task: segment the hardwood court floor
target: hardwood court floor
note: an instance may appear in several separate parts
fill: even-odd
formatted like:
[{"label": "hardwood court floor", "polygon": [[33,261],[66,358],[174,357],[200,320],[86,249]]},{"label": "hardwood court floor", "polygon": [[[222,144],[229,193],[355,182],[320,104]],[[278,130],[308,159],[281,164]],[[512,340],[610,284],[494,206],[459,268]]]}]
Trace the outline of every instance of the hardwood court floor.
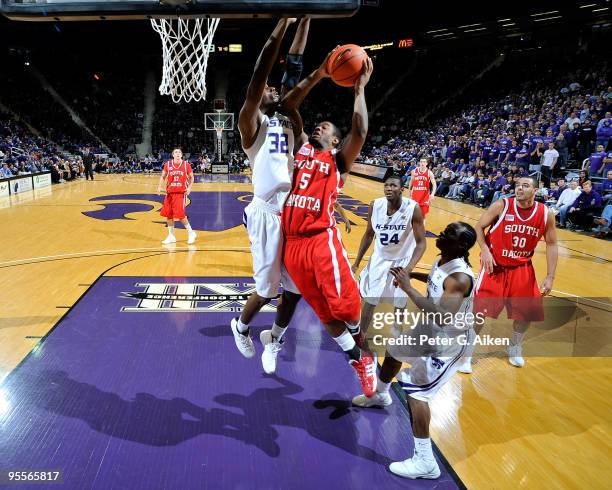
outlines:
[{"label": "hardwood court floor", "polygon": [[[612,371],[608,296],[612,297],[611,243],[560,230],[560,254],[554,295],[561,298],[589,297],[596,299],[591,314],[598,347],[586,357],[575,357],[575,329],[546,331],[534,327],[527,336],[552,348],[559,357],[528,357],[525,369],[512,368],[503,356],[480,359],[472,376],[456,375],[433,402],[432,438],[468,488],[606,488],[612,479],[610,465],[612,422],[609,406],[612,389]],[[177,229],[178,244],[167,248],[160,245],[166,233],[158,213],[160,205],[155,195],[158,175],[97,176],[95,182],[73,182],[0,200],[0,217],[3,227],[0,266],[0,286],[2,293],[2,314],[0,318],[0,381],[15,368],[99,276],[178,277],[202,276],[243,277],[252,274],[247,236],[241,224],[242,206],[251,198],[249,183],[197,182],[188,211],[199,234],[195,245],[187,246],[185,230]],[[364,209],[371,200],[382,195],[382,184],[351,176],[344,190],[343,202],[354,225],[351,235],[342,234],[351,258],[355,255],[364,229]],[[437,198],[427,219],[427,230],[437,234],[449,221],[462,220],[474,223],[481,212],[475,207]],[[542,244],[533,258],[539,279],[545,274],[545,252]],[[421,265],[432,264],[437,253],[431,237]],[[478,249],[472,251],[472,262],[477,265]]]}]

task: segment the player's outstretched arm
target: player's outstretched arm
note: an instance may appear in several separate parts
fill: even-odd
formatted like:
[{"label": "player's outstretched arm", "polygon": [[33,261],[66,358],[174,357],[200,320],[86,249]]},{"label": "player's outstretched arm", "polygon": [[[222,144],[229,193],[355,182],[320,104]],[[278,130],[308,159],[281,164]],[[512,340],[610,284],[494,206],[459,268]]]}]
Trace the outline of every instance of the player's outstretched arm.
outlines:
[{"label": "player's outstretched arm", "polygon": [[354,87],[355,95],[354,107],[351,131],[341,148],[337,156],[337,160],[340,172],[345,173],[349,172],[353,165],[362,148],[368,133],[368,114],[365,96],[365,87],[369,81],[373,70],[373,64],[371,58],[367,58],[364,62],[362,72],[360,76],[357,80]]},{"label": "player's outstretched arm", "polygon": [[409,263],[406,267],[406,271],[410,272],[414,269],[426,250],[426,242],[425,233],[426,235],[423,216],[419,205],[417,204],[414,209],[412,219],[412,229],[416,245]]},{"label": "player's outstretched arm", "polygon": [[489,227],[496,222],[503,211],[504,207],[504,200],[500,199],[491,205],[481,216],[475,227],[477,235],[477,241],[481,249],[481,254],[482,268],[488,273],[493,273],[493,268],[496,264],[491,252],[485,240],[485,229]]},{"label": "player's outstretched arm", "polygon": [[467,274],[459,272],[449,275],[445,280],[443,285],[444,291],[439,303],[435,303],[423,295],[412,286],[410,273],[401,268],[393,268],[391,271],[395,278],[395,282],[410,298],[418,308],[427,313],[438,313],[443,316],[449,313],[454,314],[459,310],[465,299],[472,287],[472,278]]},{"label": "player's outstretched arm", "polygon": [[547,210],[548,215],[544,237],[546,245],[547,275],[541,286],[541,291],[542,295],[547,295],[551,292],[556,271],[558,256],[558,249],[555,220],[555,215],[551,210]]},{"label": "player's outstretched arm", "polygon": [[282,40],[288,26],[297,20],[284,18],[280,20],[264,46],[256,62],[253,74],[248,87],[245,101],[239,115],[238,125],[243,141],[243,146],[250,147],[256,134],[259,121],[259,108],[264,92],[267,80],[278,55]]},{"label": "player's outstretched arm", "polygon": [[362,237],[357,255],[352,268],[353,273],[356,273],[363,257],[369,248],[371,244],[375,237],[375,234],[371,223],[371,219],[373,210],[373,201],[369,206],[366,229]]},{"label": "player's outstretched arm", "polygon": [[306,17],[301,19],[298,26],[291,46],[288,52],[286,60],[286,68],[281,87],[281,98],[285,97],[288,91],[292,89],[298,83],[301,76],[302,68],[302,57],[306,46],[310,23],[310,18]]}]

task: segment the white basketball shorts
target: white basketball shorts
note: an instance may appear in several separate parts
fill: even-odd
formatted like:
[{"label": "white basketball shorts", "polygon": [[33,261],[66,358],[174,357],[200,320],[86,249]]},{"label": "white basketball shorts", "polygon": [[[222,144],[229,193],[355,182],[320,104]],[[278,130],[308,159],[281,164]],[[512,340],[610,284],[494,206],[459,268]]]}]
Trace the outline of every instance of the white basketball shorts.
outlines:
[{"label": "white basketball shorts", "polygon": [[393,283],[394,278],[390,271],[391,267],[406,267],[410,261],[410,257],[394,260],[384,260],[380,254],[373,253],[367,265],[362,271],[359,276],[359,284],[360,294],[363,300],[370,304],[375,306],[381,303],[393,304],[395,308],[406,308],[408,296],[402,289],[394,286]]},{"label": "white basketball shorts", "polygon": [[282,265],[283,236],[280,215],[274,207],[255,197],[253,201],[244,210],[243,219],[250,240],[254,271],[253,275],[258,295],[265,298],[273,298],[277,296],[279,288],[282,284],[283,289],[298,294],[300,293]]}]

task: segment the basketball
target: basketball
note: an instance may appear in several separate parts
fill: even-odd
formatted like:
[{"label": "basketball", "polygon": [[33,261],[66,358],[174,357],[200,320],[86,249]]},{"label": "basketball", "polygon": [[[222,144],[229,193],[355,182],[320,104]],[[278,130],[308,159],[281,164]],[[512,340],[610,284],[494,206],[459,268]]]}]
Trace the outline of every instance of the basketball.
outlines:
[{"label": "basketball", "polygon": [[327,64],[327,69],[333,81],[338,85],[344,87],[352,87],[361,73],[364,61],[368,58],[367,53],[360,46],[353,44],[346,44],[339,47],[330,57]]}]

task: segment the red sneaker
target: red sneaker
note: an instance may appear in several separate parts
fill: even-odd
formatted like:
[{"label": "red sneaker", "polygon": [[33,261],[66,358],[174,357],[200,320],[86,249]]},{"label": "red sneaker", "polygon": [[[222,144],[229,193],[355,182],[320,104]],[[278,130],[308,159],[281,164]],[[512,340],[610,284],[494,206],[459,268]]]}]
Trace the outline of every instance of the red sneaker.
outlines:
[{"label": "red sneaker", "polygon": [[371,397],[376,393],[377,387],[376,361],[372,354],[366,351],[362,351],[361,361],[350,360],[349,363],[355,370],[362,386],[363,392],[366,397]]}]

